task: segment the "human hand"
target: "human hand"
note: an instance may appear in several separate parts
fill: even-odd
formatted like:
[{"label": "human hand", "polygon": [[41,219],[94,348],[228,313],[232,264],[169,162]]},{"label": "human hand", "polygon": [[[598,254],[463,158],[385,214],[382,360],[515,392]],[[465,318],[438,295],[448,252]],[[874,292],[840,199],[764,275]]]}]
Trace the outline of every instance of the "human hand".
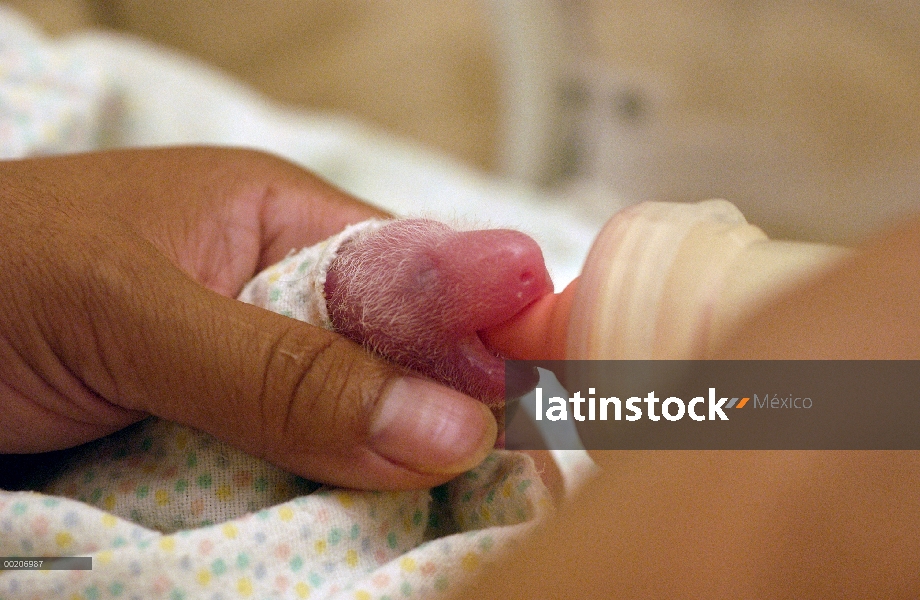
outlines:
[{"label": "human hand", "polygon": [[486,407],[468,397],[405,372],[374,357],[336,334],[232,300],[247,280],[294,249],[316,243],[351,223],[381,214],[291,164],[257,152],[225,149],[188,148],[124,151],[0,163],[0,370],[0,453],[40,452],[72,446],[106,435],[151,414],[195,427],[304,477],[351,487],[389,489],[431,487],[477,464],[494,443],[496,426]]}]

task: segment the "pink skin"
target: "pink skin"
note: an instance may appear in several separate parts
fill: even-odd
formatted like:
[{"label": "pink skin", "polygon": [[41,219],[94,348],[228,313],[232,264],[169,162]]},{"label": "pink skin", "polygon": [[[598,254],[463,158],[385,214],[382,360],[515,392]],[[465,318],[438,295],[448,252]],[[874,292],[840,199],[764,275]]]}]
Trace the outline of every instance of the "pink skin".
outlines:
[{"label": "pink skin", "polygon": [[[480,333],[508,321],[526,307],[553,290],[540,248],[529,236],[510,230],[458,231],[432,220],[415,219],[396,221],[375,232],[347,243],[330,267],[325,285],[328,311],[336,330],[393,361],[479,399],[491,407],[501,423],[501,410],[504,400],[504,369],[501,357],[486,346]],[[537,382],[522,382],[518,385],[524,388]]]},{"label": "pink skin", "polygon": [[578,282],[577,277],[560,294],[548,294],[533,303],[504,323],[483,332],[483,339],[487,345],[509,359],[526,360],[565,360],[569,318]]}]

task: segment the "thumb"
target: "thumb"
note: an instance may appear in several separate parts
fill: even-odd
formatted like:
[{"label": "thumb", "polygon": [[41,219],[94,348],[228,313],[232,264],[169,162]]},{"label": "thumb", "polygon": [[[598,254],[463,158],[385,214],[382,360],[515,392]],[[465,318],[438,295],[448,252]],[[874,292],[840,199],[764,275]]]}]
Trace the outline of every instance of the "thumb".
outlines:
[{"label": "thumb", "polygon": [[489,409],[471,398],[419,377],[409,376],[334,333],[220,295],[201,286],[152,248],[119,256],[132,255],[131,266],[110,251],[95,258],[90,281],[78,286],[96,345],[89,358],[79,336],[61,345],[73,355],[63,359],[90,388],[112,403],[190,425],[301,476],[328,483],[358,488],[395,489],[432,487],[476,465],[492,450],[497,428]]}]

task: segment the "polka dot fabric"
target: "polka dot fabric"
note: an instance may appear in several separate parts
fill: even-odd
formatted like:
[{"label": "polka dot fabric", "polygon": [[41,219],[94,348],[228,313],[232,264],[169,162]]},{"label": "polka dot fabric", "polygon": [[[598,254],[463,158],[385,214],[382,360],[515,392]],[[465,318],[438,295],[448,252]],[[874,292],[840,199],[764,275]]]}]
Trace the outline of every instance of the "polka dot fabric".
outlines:
[{"label": "polka dot fabric", "polygon": [[[41,492],[0,492],[0,556],[92,556],[92,571],[0,571],[0,600],[16,598],[124,599],[335,598],[361,600],[433,598],[459,585],[530,527],[536,518],[550,509],[550,498],[529,456],[497,450],[475,469],[436,489],[416,492],[359,492],[318,486],[236,450],[207,435],[175,424],[152,419],[83,448]],[[341,243],[381,224],[368,221],[314,247],[296,253],[256,277],[240,296],[243,300],[319,325],[328,325],[321,293],[325,271]]]},{"label": "polka dot fabric", "polygon": [[[535,493],[541,486],[528,456],[498,451],[471,473],[432,491],[375,493],[323,488],[315,492],[217,525],[163,534],[77,501],[29,492],[0,492],[0,554],[8,556],[92,556],[94,569],[88,571],[5,571],[0,576],[0,598],[139,599],[301,598],[384,599],[437,597],[471,576],[528,528],[534,517],[549,506],[546,494]],[[461,509],[442,505],[444,518],[433,507],[443,500],[461,502]],[[450,514],[464,516],[450,522]]]}]

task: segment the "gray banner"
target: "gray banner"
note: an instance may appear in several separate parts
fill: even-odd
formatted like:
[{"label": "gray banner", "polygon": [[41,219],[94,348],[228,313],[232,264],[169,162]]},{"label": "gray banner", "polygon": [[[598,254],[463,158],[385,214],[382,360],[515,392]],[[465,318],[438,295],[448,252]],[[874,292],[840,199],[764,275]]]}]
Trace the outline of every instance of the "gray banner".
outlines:
[{"label": "gray banner", "polygon": [[707,449],[750,450],[920,450],[920,361],[506,361],[506,378],[515,381],[538,367],[542,375],[536,389],[519,399],[509,398],[506,410],[506,447],[511,449],[580,448],[603,450]]},{"label": "gray banner", "polygon": [[9,570],[92,570],[92,557],[0,557],[0,571]]}]

